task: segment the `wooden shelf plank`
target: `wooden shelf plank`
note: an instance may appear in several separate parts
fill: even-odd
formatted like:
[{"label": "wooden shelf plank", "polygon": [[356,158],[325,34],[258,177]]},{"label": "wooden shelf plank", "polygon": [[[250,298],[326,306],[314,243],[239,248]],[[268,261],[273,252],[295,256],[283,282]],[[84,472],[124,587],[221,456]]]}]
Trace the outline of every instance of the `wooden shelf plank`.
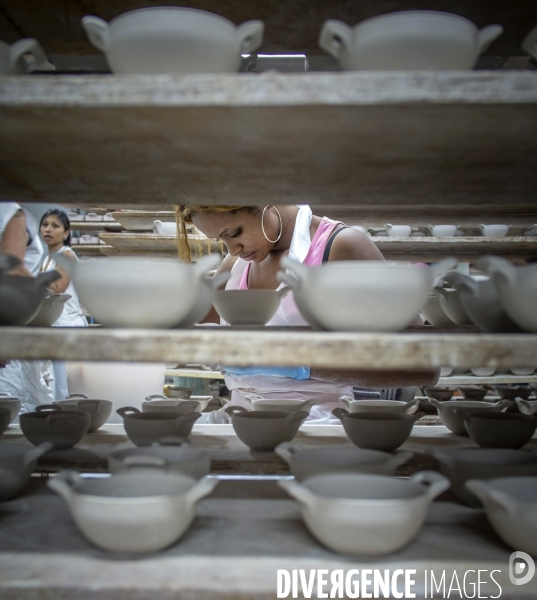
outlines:
[{"label": "wooden shelf plank", "polygon": [[275,202],[350,205],[412,205],[426,202],[439,206],[479,206],[485,213],[495,206],[537,203],[537,79],[532,72],[468,72],[243,74],[172,76],[56,76],[2,77],[0,87],[0,150],[2,157],[1,200],[62,203],[77,198],[78,203],[99,205],[105,197],[113,204],[202,204],[261,205]]},{"label": "wooden shelf plank", "polygon": [[107,230],[116,231],[121,231],[123,228],[121,224],[109,221],[103,222],[95,222],[75,221],[71,221],[71,231],[99,232]]},{"label": "wooden shelf plank", "polygon": [[79,244],[71,247],[77,256],[99,256],[103,255],[103,250],[106,250],[106,246],[102,244]]},{"label": "wooden shelf plank", "polygon": [[[175,256],[178,254],[176,236],[150,233],[100,233],[99,238],[116,251],[124,252],[145,252],[150,253],[157,252],[164,255],[168,254]],[[213,252],[220,252],[220,244],[205,237],[189,235],[189,243],[191,247],[195,247],[199,241],[205,252],[208,249]]]},{"label": "wooden shelf plank", "polygon": [[[537,383],[537,375],[535,374],[528,376],[517,376],[510,374],[496,374],[489,377],[479,377],[471,375],[453,375],[446,377],[440,377],[436,386],[478,385],[484,385],[511,384]],[[537,357],[533,360],[537,363]]]},{"label": "wooden shelf plank", "polygon": [[132,231],[152,231],[154,221],[159,220],[163,222],[175,222],[175,215],[174,211],[166,211],[117,211],[113,213],[114,218],[127,230]]},{"label": "wooden shelf plank", "polygon": [[385,368],[416,369],[445,366],[486,366],[509,367],[531,364],[537,355],[537,335],[523,334],[514,335],[472,334],[406,333],[395,334],[319,332],[287,329],[273,331],[269,328],[243,330],[217,327],[197,327],[186,330],[145,330],[90,328],[34,328],[2,327],[0,339],[0,356],[4,358],[133,361],[245,365],[309,365],[314,367],[365,368]]}]

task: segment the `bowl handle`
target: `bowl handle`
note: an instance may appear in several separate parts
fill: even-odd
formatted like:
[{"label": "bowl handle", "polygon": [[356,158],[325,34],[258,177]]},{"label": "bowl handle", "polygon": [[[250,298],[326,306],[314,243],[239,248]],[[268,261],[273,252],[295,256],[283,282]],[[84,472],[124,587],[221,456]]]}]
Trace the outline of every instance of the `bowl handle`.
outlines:
[{"label": "bowl handle", "polygon": [[[288,273],[281,271],[279,271],[276,276],[277,280],[286,284],[287,288],[293,291],[299,291],[301,287],[301,282],[294,276]],[[286,288],[281,288],[284,289]]]},{"label": "bowl handle", "polygon": [[248,54],[258,49],[262,45],[264,30],[264,23],[260,20],[249,20],[236,27],[236,36],[239,43],[241,54]]},{"label": "bowl handle", "polygon": [[528,402],[525,400],[521,398],[516,398],[515,401],[518,406],[519,410],[522,414],[532,415],[537,412],[537,403],[536,405],[532,405]]},{"label": "bowl handle", "polygon": [[76,398],[84,399],[88,399],[88,397],[86,394],[80,393],[74,393],[66,396],[65,399],[78,399]]},{"label": "bowl handle", "polygon": [[25,468],[30,467],[35,460],[52,448],[55,445],[51,442],[44,442],[35,447],[28,451],[23,457],[23,461]]},{"label": "bowl handle", "polygon": [[339,401],[344,404],[347,408],[349,408],[351,403],[354,402],[354,399],[348,396],[343,396],[339,398]]},{"label": "bowl handle", "polygon": [[457,259],[453,257],[447,257],[429,266],[432,281],[434,281],[439,277],[443,277],[449,269],[455,267],[457,263]]},{"label": "bowl handle", "polygon": [[434,398],[429,398],[429,403],[435,407],[440,414],[440,408],[442,403],[438,400]]},{"label": "bowl handle", "polygon": [[74,491],[73,486],[81,480],[77,472],[73,470],[65,470],[59,472],[57,475],[47,480],[47,486],[54,491],[63,497],[70,506],[73,499]]},{"label": "bowl handle", "polygon": [[396,453],[387,461],[385,465],[389,468],[395,468],[405,463],[413,457],[414,453],[410,451],[401,451]]},{"label": "bowl handle", "polygon": [[279,290],[278,291],[278,295],[280,300],[284,298],[292,289],[290,286],[286,285]]},{"label": "bowl handle", "polygon": [[349,416],[349,414],[350,414],[348,410],[338,407],[332,410],[332,415],[333,415],[341,420],[345,417]]},{"label": "bowl handle", "polygon": [[225,412],[232,417],[236,415],[242,414],[248,412],[247,409],[241,406],[229,406],[225,408]]},{"label": "bowl handle", "polygon": [[521,48],[533,57],[537,59],[537,27],[535,27],[525,38],[521,44]]},{"label": "bowl handle", "polygon": [[487,50],[487,49],[497,37],[503,33],[504,29],[501,25],[493,24],[494,25],[489,25],[480,30],[478,34],[478,40],[479,54]]},{"label": "bowl handle", "polygon": [[14,43],[10,47],[10,61],[12,66],[25,54],[29,54],[31,58],[27,66],[27,71],[29,72],[37,69],[45,71],[54,71],[55,67],[47,59],[41,46],[37,40],[33,38],[26,38]]},{"label": "bowl handle", "polygon": [[514,516],[516,513],[517,505],[515,501],[502,491],[494,489],[490,487],[488,481],[482,480],[471,480],[473,479],[465,481],[465,487],[475,494],[483,503],[485,506],[491,500],[503,507],[508,513]]},{"label": "bowl handle", "polygon": [[206,476],[201,479],[186,492],[184,496],[186,501],[189,506],[193,506],[197,501],[211,493],[218,484],[219,480],[214,477],[210,478]]},{"label": "bowl handle", "polygon": [[352,28],[338,20],[329,19],[325,21],[322,27],[319,38],[318,43],[321,48],[337,59],[339,58],[343,50],[349,46],[352,33]]},{"label": "bowl handle", "polygon": [[161,400],[169,400],[168,396],[167,396],[164,394],[153,394],[153,395],[146,396],[144,400],[148,402],[150,402],[154,399]]},{"label": "bowl handle", "polygon": [[291,496],[307,507],[311,508],[314,506],[316,498],[309,490],[294,480],[278,480],[278,485],[282,488]]},{"label": "bowl handle", "polygon": [[419,399],[414,399],[407,402],[404,407],[404,413],[409,415],[413,415],[417,412],[419,405]]},{"label": "bowl handle", "polygon": [[211,287],[214,291],[218,289],[227,282],[231,274],[230,270],[225,272],[217,273],[210,280]]},{"label": "bowl handle", "polygon": [[421,411],[413,414],[409,414],[407,413],[404,415],[414,422],[425,416],[425,412]]},{"label": "bowl handle", "polygon": [[282,458],[288,463],[290,463],[294,455],[296,455],[301,449],[300,445],[289,442],[283,442],[276,447],[274,451],[277,454]]},{"label": "bowl handle", "polygon": [[130,470],[130,469],[138,467],[148,468],[152,468],[164,470],[168,469],[169,463],[165,459],[157,456],[143,455],[138,456],[134,455],[123,458],[122,462],[125,467]]},{"label": "bowl handle", "polygon": [[63,410],[60,407],[54,404],[43,404],[45,405],[40,405],[36,406],[35,412],[38,413],[45,412],[49,413],[60,412]]},{"label": "bowl handle", "polygon": [[410,481],[426,485],[426,493],[431,501],[435,499],[439,495],[450,487],[451,483],[448,479],[439,473],[434,471],[421,471],[410,477]]},{"label": "bowl handle", "polygon": [[91,44],[103,52],[107,52],[109,48],[109,24],[104,20],[98,17],[92,16],[84,16],[81,21],[83,27],[88,37]]},{"label": "bowl handle", "polygon": [[297,425],[300,426],[305,420],[309,415],[309,411],[298,411],[300,412],[290,413],[286,416],[284,420],[286,426],[292,427]]},{"label": "bowl handle", "polygon": [[245,395],[245,400],[246,400],[251,403],[254,400],[262,400],[264,399],[261,395],[257,394],[250,394],[246,396]]},{"label": "bowl handle", "polygon": [[120,415],[120,416],[124,418],[131,415],[136,414],[140,414],[141,412],[140,410],[134,407],[130,407],[126,406],[128,407],[121,407],[116,410],[116,413]]},{"label": "bowl handle", "polygon": [[219,266],[222,260],[220,254],[213,253],[204,256],[200,259],[194,264],[194,272],[196,281],[198,281],[210,271],[215,268]]}]

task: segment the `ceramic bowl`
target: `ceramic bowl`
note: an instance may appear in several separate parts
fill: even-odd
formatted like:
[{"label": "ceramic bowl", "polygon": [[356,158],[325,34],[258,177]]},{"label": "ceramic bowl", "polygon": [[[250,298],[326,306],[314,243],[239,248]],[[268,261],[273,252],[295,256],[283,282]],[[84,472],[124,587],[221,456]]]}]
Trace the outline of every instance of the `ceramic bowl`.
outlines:
[{"label": "ceramic bowl", "polygon": [[512,412],[500,413],[467,412],[459,414],[465,423],[466,428],[472,440],[479,446],[483,448],[510,448],[517,449],[522,447],[530,441],[537,428],[537,417]]},{"label": "ceramic bowl", "polygon": [[71,297],[69,294],[54,294],[48,293],[43,300],[37,314],[28,324],[28,326],[46,327],[51,326],[56,322],[61,315],[65,304]]},{"label": "ceramic bowl", "polygon": [[479,227],[483,236],[492,237],[502,237],[506,236],[510,228],[510,225],[500,224],[481,224]]},{"label": "ceramic bowl", "polygon": [[173,412],[140,412],[137,408],[131,407],[122,407],[117,410],[118,414],[123,417],[125,430],[130,440],[137,446],[149,446],[154,443],[164,436],[179,436],[187,439],[191,433],[194,423],[201,415],[197,412],[191,412],[184,414],[177,414]]},{"label": "ceramic bowl", "polygon": [[430,294],[426,303],[421,310],[423,317],[432,325],[438,327],[447,327],[452,326],[455,324],[446,313],[440,301],[439,295],[434,294]]},{"label": "ceramic bowl", "polygon": [[4,42],[0,41],[0,74],[5,75],[19,75],[28,73],[35,70],[48,71],[55,70],[54,66],[46,59],[43,49],[36,39],[32,38],[26,38],[9,45]]},{"label": "ceramic bowl", "polygon": [[245,399],[251,403],[252,410],[257,411],[272,411],[297,412],[304,411],[309,412],[309,410],[316,402],[316,400],[309,400],[278,398],[273,399],[265,398],[255,394],[245,396]]},{"label": "ceramic bowl", "polygon": [[494,367],[475,367],[470,369],[473,375],[477,377],[491,377],[496,372],[496,368]]},{"label": "ceramic bowl", "polygon": [[112,452],[108,457],[108,464],[109,470],[112,474],[121,472],[144,469],[155,469],[199,479],[210,472],[210,455],[204,449],[192,447],[184,443],[180,445],[154,445],[142,448],[129,448]]},{"label": "ceramic bowl", "polygon": [[188,328],[203,321],[209,312],[213,307],[214,294],[220,287],[226,283],[230,276],[230,272],[224,272],[213,275],[208,274],[200,278],[197,299],[190,311],[176,326],[178,328]]},{"label": "ceramic bowl", "polygon": [[301,483],[291,480],[281,480],[277,483],[300,503],[303,518],[309,530],[324,545],[337,552],[356,554],[381,555],[396,551],[409,543],[415,536],[425,521],[430,504],[435,498],[449,487],[449,481],[439,473],[423,471],[406,480],[380,475],[345,473],[324,474],[311,477]]},{"label": "ceramic bowl", "polygon": [[91,16],[83,17],[82,24],[91,43],[106,54],[107,61],[113,73],[132,73],[153,74],[220,73],[238,71],[241,63],[241,54],[250,54],[262,44],[264,25],[259,20],[248,21],[239,26],[216,14],[195,9],[176,7],[151,7],[126,12],[113,19],[109,24],[100,18]]},{"label": "ceramic bowl", "polygon": [[440,377],[446,377],[450,376],[453,372],[453,367],[441,367],[440,372]]},{"label": "ceramic bowl", "polygon": [[473,69],[478,57],[504,29],[498,25],[490,25],[480,30],[470,21],[457,15],[436,11],[411,10],[390,13],[367,19],[352,28],[340,21],[330,20],[324,22],[319,39],[319,45],[338,60],[343,70],[382,70],[397,71],[419,70],[436,71]]},{"label": "ceramic bowl", "polygon": [[516,398],[516,403],[518,407],[519,412],[523,414],[530,415],[534,415],[537,411],[537,400],[527,401],[529,400],[524,400],[520,398]]},{"label": "ceramic bowl", "polygon": [[494,387],[494,389],[500,398],[509,400],[513,401],[517,398],[520,398],[526,400],[531,396],[532,390],[530,386],[512,385],[507,384],[503,385],[498,385]]},{"label": "ceramic bowl", "polygon": [[454,389],[446,387],[444,388],[425,386],[422,388],[424,392],[429,398],[433,398],[439,401],[449,401],[453,397]]},{"label": "ceramic bowl", "polygon": [[4,408],[0,407],[0,436],[6,431],[9,426],[11,422],[11,408]]},{"label": "ceramic bowl", "polygon": [[46,442],[52,442],[55,449],[69,449],[81,441],[88,431],[92,417],[88,412],[63,410],[56,405],[52,405],[38,405],[35,412],[21,414],[19,418],[21,430],[27,439],[36,446]]},{"label": "ceramic bowl", "polygon": [[236,406],[227,406],[224,411],[231,416],[233,427],[239,439],[250,448],[255,451],[268,452],[273,451],[275,447],[284,442],[291,441],[297,433],[299,428],[310,413],[303,411],[294,413],[279,411],[248,411],[242,407]]},{"label": "ceramic bowl", "polygon": [[458,289],[449,289],[438,287],[435,288],[435,292],[439,297],[440,303],[447,316],[457,325],[462,325],[473,324],[470,318],[467,314],[462,304]]},{"label": "ceramic bowl", "polygon": [[420,400],[414,399],[407,402],[391,400],[384,400],[380,399],[376,400],[356,400],[345,396],[340,398],[340,400],[347,408],[350,413],[369,412],[383,412],[401,414],[413,414],[417,412]]},{"label": "ceramic bowl", "polygon": [[57,257],[58,264],[70,274],[81,301],[100,324],[111,327],[136,327],[163,328],[176,326],[189,314],[198,300],[200,281],[209,271],[217,266],[222,258],[218,255],[214,254],[203,257],[194,265],[171,259],[137,259],[133,258],[97,260],[76,263],[61,256]]},{"label": "ceramic bowl", "polygon": [[[193,391],[193,387],[187,386],[182,386],[164,385],[164,392],[166,397],[176,399],[186,399],[191,397]],[[157,395],[146,398],[146,400],[150,400],[155,397],[156,399]]]},{"label": "ceramic bowl", "polygon": [[440,224],[438,225],[429,225],[427,228],[431,236],[438,237],[454,237],[457,231],[457,225],[447,224]]},{"label": "ceramic bowl", "polygon": [[32,473],[38,458],[48,450],[52,448],[53,444],[49,442],[45,442],[34,448],[24,444],[0,444],[0,480],[0,503],[12,498],[20,492],[28,482]]},{"label": "ceramic bowl", "polygon": [[214,307],[224,321],[232,325],[256,325],[260,326],[264,325],[271,320],[276,313],[280,304],[281,299],[290,291],[289,287],[285,286],[280,290],[257,289],[245,290],[219,290],[215,292],[214,299]]},{"label": "ceramic bowl", "polygon": [[385,224],[384,227],[388,236],[401,237],[409,237],[412,232],[412,227],[408,225],[397,225]]},{"label": "ceramic bowl", "polygon": [[185,399],[167,399],[165,400],[155,400],[142,402],[142,412],[147,413],[168,412],[178,414],[187,414],[193,412],[201,413],[201,404],[195,400]]},{"label": "ceramic bowl", "polygon": [[529,452],[522,450],[487,448],[448,448],[433,451],[434,457],[439,461],[442,474],[449,478],[451,482],[451,488],[458,498],[470,506],[481,507],[481,501],[465,485],[466,481],[470,479],[488,480],[501,477],[522,476],[537,476],[537,453]]},{"label": "ceramic bowl", "polygon": [[510,402],[506,400],[494,403],[482,401],[458,400],[454,400],[446,402],[440,402],[434,399],[430,399],[431,404],[436,407],[439,415],[444,425],[456,435],[464,436],[468,436],[464,421],[459,415],[454,412],[456,410],[460,411],[473,410],[498,412],[506,409],[510,406]]},{"label": "ceramic bowl", "polygon": [[87,433],[92,433],[96,431],[106,423],[112,413],[113,403],[107,400],[91,399],[84,397],[79,398],[71,397],[68,399],[54,402],[63,410],[71,411],[72,410],[86,412],[90,414],[90,425]]},{"label": "ceramic bowl", "polygon": [[468,400],[482,400],[485,398],[487,391],[486,387],[479,386],[475,386],[469,385],[471,386],[458,386],[457,388],[464,398]]},{"label": "ceramic bowl", "polygon": [[476,267],[490,275],[496,287],[502,307],[512,320],[525,331],[537,333],[537,312],[535,308],[537,304],[537,264],[531,264],[524,266],[515,266],[509,261],[494,255],[480,258],[476,263]]},{"label": "ceramic bowl", "polygon": [[[411,323],[426,302],[436,279],[456,263],[455,259],[444,259],[432,266],[427,267],[405,263],[377,261],[333,261],[320,266],[309,267],[285,257],[281,260],[281,267],[289,269],[291,273],[278,272],[277,277],[293,289],[295,300],[305,319],[312,314],[315,320],[310,324],[329,330],[346,331],[399,331]],[[302,309],[303,304],[309,308],[306,315]]]},{"label": "ceramic bowl", "polygon": [[7,271],[19,264],[18,260],[14,259],[5,270],[0,269],[0,325],[23,326],[30,322],[38,313],[43,300],[48,295],[47,286],[59,278],[60,274],[55,270],[40,274],[36,277],[22,277],[14,275],[6,275]]},{"label": "ceramic bowl", "polygon": [[394,454],[378,451],[358,448],[332,447],[306,448],[292,442],[286,442],[276,447],[275,452],[289,464],[292,473],[299,482],[309,477],[327,473],[365,473],[387,475],[393,475],[397,467],[405,463],[414,455],[410,452],[401,452]]},{"label": "ceramic bowl", "polygon": [[14,396],[9,395],[8,393],[0,392],[0,408],[5,408],[9,409],[11,414],[10,421],[11,423],[15,421],[19,414],[21,407],[21,400]]},{"label": "ceramic bowl", "polygon": [[154,233],[157,233],[161,235],[170,235],[176,237],[177,235],[177,224],[174,222],[164,222],[160,220],[153,220],[153,229]]},{"label": "ceramic bowl", "polygon": [[95,545],[105,550],[124,553],[146,553],[158,551],[173,544],[186,530],[194,519],[196,502],[211,492],[219,480],[204,478],[198,481],[189,477],[163,472],[134,471],[116,474],[108,478],[82,479],[73,471],[64,471],[47,481],[48,486],[62,496],[67,503],[74,521],[84,536]]},{"label": "ceramic bowl", "polygon": [[387,412],[367,412],[349,413],[346,409],[336,408],[331,412],[335,417],[339,418],[350,441],[360,448],[378,450],[386,452],[393,452],[407,440],[411,433],[414,423],[425,414],[420,412],[412,415]]},{"label": "ceramic bowl", "polygon": [[487,481],[471,480],[466,482],[466,487],[483,501],[488,519],[496,532],[509,546],[518,551],[526,552],[533,556],[537,556],[537,477],[506,477]]},{"label": "ceramic bowl", "polygon": [[525,367],[513,367],[510,369],[512,374],[514,375],[521,376],[528,376],[532,375],[535,371],[535,366],[529,366]]}]

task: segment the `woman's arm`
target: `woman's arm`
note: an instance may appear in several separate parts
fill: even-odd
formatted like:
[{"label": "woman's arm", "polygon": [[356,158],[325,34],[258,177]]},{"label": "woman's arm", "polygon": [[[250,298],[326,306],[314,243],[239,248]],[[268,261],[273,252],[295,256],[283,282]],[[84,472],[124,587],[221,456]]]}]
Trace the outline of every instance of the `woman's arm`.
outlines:
[{"label": "woman's arm", "polygon": [[[55,268],[61,275],[60,279],[48,285],[48,288],[57,293],[64,293],[69,285],[71,280],[69,276],[66,271],[62,268],[56,264]],[[62,255],[70,260],[75,261],[77,260],[76,257],[72,251],[67,250],[62,253]]]},{"label": "woman's arm", "polygon": [[23,210],[18,210],[8,223],[2,235],[0,246],[0,254],[9,254],[14,256],[19,259],[20,264],[9,272],[14,275],[33,277],[24,265],[25,254],[29,239],[29,235],[26,229],[26,218]]},{"label": "woman's arm", "polygon": [[[234,257],[229,254],[227,254],[218,268],[215,274],[215,276],[223,272],[230,272],[234,264],[238,257]],[[207,316],[203,319],[202,323],[209,323],[220,324],[220,316],[216,310],[213,306]],[[224,289],[225,285],[221,285],[220,289]]]}]

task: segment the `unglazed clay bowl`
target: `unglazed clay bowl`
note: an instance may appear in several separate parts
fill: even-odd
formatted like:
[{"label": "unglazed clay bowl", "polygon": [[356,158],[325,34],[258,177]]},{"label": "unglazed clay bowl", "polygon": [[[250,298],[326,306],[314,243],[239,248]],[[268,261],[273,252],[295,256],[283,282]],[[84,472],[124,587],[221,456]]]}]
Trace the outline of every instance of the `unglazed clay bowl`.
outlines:
[{"label": "unglazed clay bowl", "polygon": [[35,412],[21,414],[19,418],[21,430],[27,439],[36,446],[46,442],[52,442],[55,449],[68,449],[80,442],[89,429],[91,420],[89,412],[63,410],[54,404],[52,405],[38,405]]},{"label": "unglazed clay bowl", "polygon": [[158,551],[169,546],[179,539],[194,519],[196,502],[211,492],[219,480],[204,478],[198,481],[189,477],[163,472],[134,471],[116,474],[108,478],[82,479],[73,471],[64,471],[47,481],[48,486],[62,496],[67,503],[73,519],[84,536],[95,545],[107,551],[138,554]]},{"label": "unglazed clay bowl", "polygon": [[8,395],[10,394],[0,392],[0,408],[5,408],[9,409],[11,415],[10,420],[11,424],[18,416],[21,408],[21,400],[14,396]]},{"label": "unglazed clay bowl", "polygon": [[198,300],[200,280],[221,262],[221,256],[212,254],[202,258],[195,264],[184,263],[174,259],[139,259],[133,258],[86,261],[78,263],[61,256],[57,257],[58,264],[68,272],[71,277],[82,302],[100,324],[111,327],[167,328],[176,326],[189,314]]},{"label": "unglazed clay bowl", "polygon": [[96,431],[106,423],[112,413],[113,403],[107,400],[72,397],[68,399],[54,402],[58,406],[63,410],[73,410],[86,412],[90,414],[90,425],[87,433],[92,433]]},{"label": "unglazed clay bowl", "polygon": [[526,400],[530,397],[532,389],[528,386],[511,385],[505,384],[507,385],[498,385],[494,387],[494,389],[500,398],[509,400],[513,401],[517,398],[520,398]]},{"label": "unglazed clay bowl", "polygon": [[0,407],[0,436],[6,431],[9,426],[11,422],[11,408],[4,408]]},{"label": "unglazed clay bowl", "polygon": [[0,444],[0,480],[0,502],[6,501],[17,495],[24,487],[28,482],[39,457],[53,447],[52,443],[46,442],[34,447],[24,444]]},{"label": "unglazed clay bowl", "polygon": [[228,406],[225,410],[231,417],[234,430],[241,441],[254,451],[268,452],[273,451],[275,447],[284,442],[291,441],[295,436],[300,426],[308,416],[309,412],[301,411],[295,413],[279,411],[249,411],[239,406]]},{"label": "unglazed clay bowl", "polygon": [[245,397],[251,404],[253,411],[277,411],[292,412],[309,411],[312,405],[316,404],[316,400],[305,400],[289,398],[264,398],[256,394],[252,394]]},{"label": "unglazed clay bowl", "polygon": [[399,331],[411,323],[425,304],[437,278],[442,275],[456,263],[455,259],[444,259],[432,266],[427,267],[407,263],[376,261],[331,261],[321,266],[310,267],[284,256],[280,265],[291,273],[279,271],[276,277],[293,289],[295,300],[300,310],[303,304],[309,308],[304,317],[307,321],[310,314],[314,317],[313,327],[319,326],[327,330],[372,332],[381,331]]},{"label": "unglazed clay bowl", "polygon": [[219,314],[225,321],[231,325],[255,325],[262,326],[272,319],[278,309],[281,300],[290,290],[286,285],[280,290],[259,289],[239,290],[219,290],[215,292],[214,299],[214,307]]},{"label": "unglazed clay bowl", "polygon": [[258,20],[247,21],[238,26],[218,14],[184,7],[154,6],[130,11],[119,15],[109,23],[93,15],[83,17],[82,24],[92,44],[104,53],[113,73],[156,74],[221,73],[238,71],[241,63],[241,54],[250,54],[262,44],[264,27],[263,22]]},{"label": "unglazed clay bowl", "polygon": [[299,482],[309,477],[327,473],[363,473],[387,475],[393,475],[397,467],[405,463],[414,455],[410,452],[400,452],[396,454],[358,448],[332,447],[306,448],[292,442],[285,442],[276,447],[275,452],[289,464],[292,473]]},{"label": "unglazed clay bowl", "polygon": [[187,439],[191,433],[194,423],[201,415],[195,411],[184,414],[177,414],[173,412],[141,412],[137,409],[133,407],[122,407],[116,411],[124,420],[125,431],[132,442],[137,446],[149,446],[154,443],[164,436],[179,436]]},{"label": "unglazed clay bowl", "polygon": [[340,400],[347,408],[350,413],[367,412],[384,412],[400,414],[413,414],[417,412],[419,404],[419,399],[411,400],[407,402],[392,400],[384,400],[380,399],[376,400],[356,400],[345,396],[340,398]]},{"label": "unglazed clay bowl", "polygon": [[470,410],[489,411],[498,412],[507,409],[510,405],[509,401],[505,400],[495,403],[482,401],[454,400],[446,402],[440,402],[434,399],[429,400],[433,406],[435,406],[442,421],[445,426],[456,435],[464,436],[468,436],[464,421],[459,414],[455,414],[455,409],[461,412]]},{"label": "unglazed clay bowl", "polygon": [[155,400],[142,402],[142,412],[145,413],[168,412],[178,414],[185,414],[193,412],[201,412],[201,404],[197,401],[189,399],[168,399],[166,400]]},{"label": "unglazed clay bowl", "polygon": [[487,392],[487,388],[480,386],[475,386],[469,385],[471,386],[458,386],[457,388],[462,395],[466,400],[483,400],[485,397]]},{"label": "unglazed clay bowl", "polygon": [[451,388],[439,388],[425,386],[422,388],[424,392],[429,398],[433,398],[439,401],[449,401],[453,396],[454,390]]},{"label": "unglazed clay bowl", "polygon": [[487,516],[492,526],[503,541],[516,550],[528,553],[533,556],[537,556],[537,477],[509,477],[494,479],[488,481],[472,480],[467,481],[466,485],[469,490],[479,497],[484,505]]},{"label": "unglazed clay bowl", "polygon": [[210,456],[206,450],[199,448],[194,448],[185,443],[180,445],[154,445],[142,448],[131,448],[113,451],[108,457],[108,466],[111,473],[115,473],[143,469],[155,469],[167,472],[181,474],[198,480],[210,472]]},{"label": "unglazed clay bowl", "polygon": [[432,452],[435,458],[439,461],[442,473],[450,479],[453,492],[465,503],[474,507],[481,507],[481,502],[465,485],[466,481],[470,479],[486,480],[503,477],[524,476],[537,476],[537,453],[522,450],[489,448],[448,448],[441,450],[436,450]]},{"label": "unglazed clay bowl", "polygon": [[337,552],[356,554],[381,555],[396,551],[409,543],[415,536],[425,521],[430,503],[450,486],[448,479],[438,473],[423,471],[414,475],[407,480],[380,475],[349,473],[322,474],[305,479],[302,483],[292,480],[281,480],[277,483],[300,503],[303,518],[309,530],[324,545]]},{"label": "unglazed clay bowl", "polygon": [[349,413],[346,409],[336,408],[331,413],[341,420],[345,431],[351,442],[360,448],[378,450],[386,452],[393,452],[407,440],[411,433],[414,423],[425,414],[420,412],[412,415],[387,412],[367,412]]},{"label": "unglazed clay bowl", "polygon": [[468,433],[473,441],[482,448],[510,448],[517,449],[522,447],[530,441],[537,428],[537,417],[516,413],[496,413],[468,412],[460,415],[463,419]]}]

